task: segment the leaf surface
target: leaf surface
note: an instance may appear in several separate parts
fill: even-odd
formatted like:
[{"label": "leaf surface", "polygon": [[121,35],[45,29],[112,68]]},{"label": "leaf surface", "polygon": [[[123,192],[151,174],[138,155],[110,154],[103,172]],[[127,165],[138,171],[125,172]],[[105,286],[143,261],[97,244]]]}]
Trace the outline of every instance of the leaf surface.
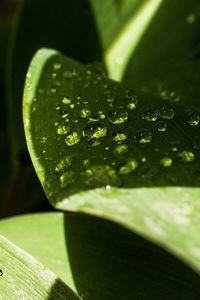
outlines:
[{"label": "leaf surface", "polygon": [[74,300],[76,299],[81,299],[73,293],[55,274],[47,269],[40,263],[31,256],[19,248],[2,236],[0,236],[0,264],[1,268],[0,273],[0,295],[2,299],[23,299],[21,298],[30,299],[70,299]]},{"label": "leaf surface", "polygon": [[[137,97],[132,89],[128,90],[121,85],[106,78],[103,72],[94,66],[85,67],[53,50],[41,49],[34,57],[28,71],[24,95],[24,120],[26,137],[29,150],[37,173],[48,197],[53,206],[59,209],[84,212],[100,216],[120,223],[169,250],[192,266],[196,271],[200,271],[199,256],[200,245],[197,238],[199,230],[199,217],[200,213],[199,200],[199,112],[195,110],[195,101],[191,104],[187,100],[178,102],[168,99],[164,102],[162,97],[149,92],[138,92]],[[51,77],[56,68],[56,79]]]},{"label": "leaf surface", "polygon": [[[175,299],[179,297],[184,300],[189,299],[199,299],[199,276],[186,265],[163,249],[154,245],[133,232],[115,223],[107,221],[103,219],[83,214],[63,213],[46,213],[44,214],[26,215],[8,219],[0,222],[0,230],[2,234],[46,266],[53,271],[81,296],[87,300],[114,299],[118,300],[125,299],[139,298],[146,299],[152,298],[157,299]],[[55,294],[51,293],[52,299],[57,299]]]}]

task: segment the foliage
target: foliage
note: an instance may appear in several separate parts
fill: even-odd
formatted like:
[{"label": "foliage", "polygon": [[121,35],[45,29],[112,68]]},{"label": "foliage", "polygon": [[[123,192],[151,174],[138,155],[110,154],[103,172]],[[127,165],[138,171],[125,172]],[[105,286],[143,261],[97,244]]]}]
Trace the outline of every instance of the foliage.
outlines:
[{"label": "foliage", "polygon": [[[200,228],[199,184],[200,180],[199,158],[199,131],[200,121],[199,94],[200,5],[198,0],[186,0],[183,4],[170,0],[104,0],[100,2],[92,0],[61,1],[61,5],[54,1],[22,0],[16,15],[0,24],[1,53],[0,70],[2,109],[0,138],[2,153],[2,178],[0,188],[1,217],[25,213],[30,214],[0,221],[1,236],[0,241],[0,297],[11,299],[69,299],[199,299],[200,245],[198,237]],[[31,213],[49,209],[47,198],[53,208],[63,212]],[[20,113],[23,105],[23,119]]]}]

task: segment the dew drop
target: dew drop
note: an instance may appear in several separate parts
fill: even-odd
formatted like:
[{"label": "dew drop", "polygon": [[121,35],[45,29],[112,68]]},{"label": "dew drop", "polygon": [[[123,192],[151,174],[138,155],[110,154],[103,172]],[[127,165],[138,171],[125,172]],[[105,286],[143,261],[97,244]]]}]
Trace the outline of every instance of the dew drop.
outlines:
[{"label": "dew drop", "polygon": [[88,142],[89,146],[94,147],[99,146],[101,143],[102,142],[98,139],[92,139]]},{"label": "dew drop", "polygon": [[141,129],[143,130],[139,130],[136,132],[135,139],[138,143],[143,144],[151,142],[152,138],[152,135],[150,131],[146,129]]},{"label": "dew drop", "polygon": [[61,111],[60,112],[61,119],[62,118],[64,119],[69,116],[69,112],[68,114],[65,110],[63,110]]},{"label": "dew drop", "polygon": [[160,132],[165,132],[167,128],[167,126],[166,122],[162,121],[159,121],[158,124],[157,130]]},{"label": "dew drop", "polygon": [[52,73],[51,75],[54,80],[57,76],[57,73]]},{"label": "dew drop", "polygon": [[132,159],[128,160],[128,162],[120,168],[119,172],[124,175],[127,174],[128,174],[135,170],[138,166],[139,165],[136,159]]},{"label": "dew drop", "polygon": [[88,169],[82,174],[85,181],[85,184],[90,187],[115,186],[119,186],[121,183],[121,181],[117,174],[117,173],[114,169],[109,166],[101,165],[95,165]]},{"label": "dew drop", "polygon": [[197,126],[198,125],[200,120],[200,116],[196,113],[192,113],[188,118],[187,123],[191,126]]},{"label": "dew drop", "polygon": [[60,105],[58,104],[56,104],[55,108],[56,110],[60,110]]},{"label": "dew drop", "polygon": [[118,110],[113,110],[115,111],[111,111],[108,115],[108,120],[113,124],[120,124],[126,122],[128,119],[128,113],[126,111]]},{"label": "dew drop", "polygon": [[114,154],[123,154],[127,152],[128,150],[128,146],[126,144],[122,144],[118,146],[114,149]]},{"label": "dew drop", "polygon": [[3,272],[0,268],[0,276],[4,275],[3,274]]},{"label": "dew drop", "polygon": [[132,102],[131,102],[127,104],[127,108],[130,110],[135,110],[136,108],[136,104]]},{"label": "dew drop", "polygon": [[61,175],[59,179],[60,179],[60,183],[62,184],[60,184],[62,188],[69,186],[75,181],[75,175],[73,171],[67,171],[65,172]]},{"label": "dew drop", "polygon": [[62,66],[60,63],[55,63],[54,66],[55,71],[56,70],[60,70]]},{"label": "dew drop", "polygon": [[70,131],[70,127],[68,126],[62,125],[64,126],[59,125],[56,130],[57,135],[64,135],[69,133]]},{"label": "dew drop", "polygon": [[70,167],[74,158],[74,156],[65,156],[56,167],[55,170],[57,172],[61,172],[67,168]]},{"label": "dew drop", "polygon": [[144,163],[147,161],[146,157],[142,157],[141,161]]},{"label": "dew drop", "polygon": [[178,155],[178,159],[183,162],[190,162],[194,161],[195,157],[195,156],[192,152],[188,151],[181,151]]},{"label": "dew drop", "polygon": [[75,105],[74,104],[70,104],[70,108],[73,109],[75,108]]},{"label": "dew drop", "polygon": [[65,138],[65,142],[67,145],[68,146],[73,146],[78,143],[80,142],[80,138],[81,138],[79,134],[77,132],[73,132],[73,133],[69,135]]},{"label": "dew drop", "polygon": [[164,157],[164,158],[160,160],[160,164],[164,167],[168,167],[172,166],[173,161],[172,160],[172,159],[168,157]]},{"label": "dew drop", "polygon": [[90,166],[90,162],[89,159],[85,159],[83,162],[83,167],[88,168]]},{"label": "dew drop", "polygon": [[106,98],[106,101],[109,103],[113,103],[115,101],[115,97],[109,94],[108,94]]},{"label": "dew drop", "polygon": [[166,107],[162,107],[159,112],[159,116],[164,119],[172,119],[174,116],[174,110],[172,108]]},{"label": "dew drop", "polygon": [[157,120],[158,116],[158,113],[155,111],[151,109],[149,110],[144,112],[142,116],[143,119],[147,121],[153,121],[153,122]]},{"label": "dew drop", "polygon": [[64,96],[62,99],[62,103],[65,104],[71,104],[71,99],[68,97]]},{"label": "dew drop", "polygon": [[80,113],[80,116],[83,118],[88,118],[91,114],[91,113],[90,109],[84,108],[86,109],[82,109]]},{"label": "dew drop", "polygon": [[53,94],[57,92],[57,88],[55,87],[51,87],[50,90],[51,93]]},{"label": "dew drop", "polygon": [[120,141],[126,140],[127,139],[127,135],[125,133],[121,132],[118,132],[113,134],[113,138],[112,139],[117,142]]},{"label": "dew drop", "polygon": [[107,132],[107,127],[99,123],[95,123],[91,124],[84,128],[83,132],[82,133],[83,137],[86,137],[90,139],[95,138],[97,139],[106,136]]},{"label": "dew drop", "polygon": [[72,70],[74,71],[66,71],[63,73],[63,77],[66,79],[70,79],[77,76],[78,74],[76,70]]}]

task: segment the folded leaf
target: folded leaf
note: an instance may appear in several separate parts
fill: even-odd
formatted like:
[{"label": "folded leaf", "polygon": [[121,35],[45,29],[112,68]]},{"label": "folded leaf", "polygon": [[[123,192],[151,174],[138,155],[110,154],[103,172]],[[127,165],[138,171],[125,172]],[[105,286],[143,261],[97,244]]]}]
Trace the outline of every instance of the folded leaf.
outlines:
[{"label": "folded leaf", "polygon": [[120,223],[167,248],[186,261],[196,270],[200,270],[199,252],[200,246],[197,236],[200,229],[199,219],[200,211],[198,203],[200,190],[199,185],[199,122],[200,118],[198,112],[190,110],[190,104],[186,102],[164,101],[161,96],[149,93],[139,93],[137,97],[132,90],[124,89],[122,85],[107,79],[102,71],[96,66],[85,67],[53,50],[42,49],[35,55],[28,71],[24,94],[24,120],[26,137],[29,150],[37,173],[48,197],[53,206],[60,209],[85,212],[104,217]]}]

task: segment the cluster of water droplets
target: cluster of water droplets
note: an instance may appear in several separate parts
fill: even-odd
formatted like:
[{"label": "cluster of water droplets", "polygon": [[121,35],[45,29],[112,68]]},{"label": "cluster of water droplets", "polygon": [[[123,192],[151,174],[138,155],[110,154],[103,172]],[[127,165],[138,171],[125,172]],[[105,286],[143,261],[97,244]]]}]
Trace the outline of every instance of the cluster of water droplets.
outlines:
[{"label": "cluster of water droplets", "polygon": [[[38,90],[38,95],[42,96],[46,93],[52,96],[54,100],[52,106],[55,113],[54,127],[58,142],[61,141],[65,151],[61,152],[59,161],[55,164],[55,172],[59,178],[61,187],[70,187],[77,184],[77,172],[79,178],[87,187],[110,186],[124,186],[124,178],[129,174],[136,174],[140,168],[147,169],[148,160],[152,158],[144,156],[145,149],[151,144],[154,139],[158,136],[162,139],[165,135],[171,123],[176,117],[176,110],[169,104],[180,101],[175,92],[160,91],[160,97],[165,100],[172,99],[162,105],[160,103],[156,109],[152,108],[146,109],[141,108],[139,98],[130,90],[121,91],[119,85],[107,80],[105,76],[105,72],[98,66],[93,69],[91,65],[85,70],[79,71],[75,69],[65,71],[61,63],[54,63],[51,75],[52,84],[47,92],[40,86]],[[171,149],[171,156],[166,150],[163,154],[157,161],[157,168],[171,168],[175,163],[192,163],[195,159],[195,155],[192,151],[186,150],[173,146]],[[191,113],[187,115],[186,122],[188,126],[195,127],[199,125],[200,118],[198,113]],[[69,88],[69,95],[62,88],[63,82],[68,84],[71,82],[79,85],[80,94],[74,95],[72,88]],[[99,97],[99,86],[103,88]],[[153,152],[158,152],[161,150],[157,148]]]}]

